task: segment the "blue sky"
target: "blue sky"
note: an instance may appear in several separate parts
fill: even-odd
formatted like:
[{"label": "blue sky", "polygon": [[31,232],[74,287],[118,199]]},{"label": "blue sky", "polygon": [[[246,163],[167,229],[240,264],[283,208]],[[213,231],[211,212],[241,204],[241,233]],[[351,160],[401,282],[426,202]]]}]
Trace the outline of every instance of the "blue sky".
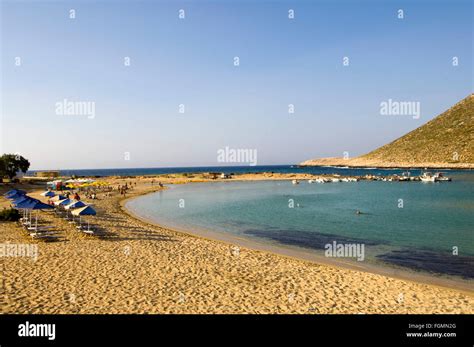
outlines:
[{"label": "blue sky", "polygon": [[[216,152],[223,147],[257,149],[259,165],[296,163],[310,158],[362,154],[388,142],[419,126],[471,93],[473,88],[472,51],[473,15],[471,1],[159,1],[75,1],[1,1],[1,86],[2,108],[1,148],[3,152],[19,153],[30,159],[33,169],[182,166],[218,165]],[[389,99],[421,102],[421,118],[380,115],[380,103]],[[81,115],[57,115],[55,105],[65,99],[72,101],[94,101],[96,110],[94,119]],[[397,9],[404,9],[405,19],[397,19]],[[187,12],[184,20],[177,18],[180,8]],[[288,19],[288,9],[295,9],[295,19]],[[76,10],[76,19],[69,19],[69,9]],[[295,114],[288,114],[288,104],[294,104]],[[131,57],[131,66],[124,66],[124,57]],[[350,60],[349,66],[343,66],[342,60],[346,55]],[[459,57],[459,66],[452,66],[453,56]],[[185,105],[185,114],[178,113],[180,103]],[[233,65],[235,55],[240,58],[240,66]],[[21,66],[15,66],[15,57],[21,57]]]}]

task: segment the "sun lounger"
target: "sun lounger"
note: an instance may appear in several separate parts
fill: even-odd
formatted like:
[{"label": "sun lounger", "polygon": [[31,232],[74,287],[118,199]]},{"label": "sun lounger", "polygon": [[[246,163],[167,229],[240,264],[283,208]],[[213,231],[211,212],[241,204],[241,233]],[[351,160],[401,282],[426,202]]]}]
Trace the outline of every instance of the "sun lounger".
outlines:
[{"label": "sun lounger", "polygon": [[35,236],[31,238],[36,239],[49,240],[53,240],[57,239],[57,236],[51,235],[42,235],[40,236]]},{"label": "sun lounger", "polygon": [[55,227],[53,226],[39,226],[37,227],[28,227],[27,230],[32,231],[46,231],[50,229],[52,229]]},{"label": "sun lounger", "polygon": [[30,233],[30,236],[33,238],[50,238],[55,237],[56,233],[57,232],[40,232],[36,233]]}]

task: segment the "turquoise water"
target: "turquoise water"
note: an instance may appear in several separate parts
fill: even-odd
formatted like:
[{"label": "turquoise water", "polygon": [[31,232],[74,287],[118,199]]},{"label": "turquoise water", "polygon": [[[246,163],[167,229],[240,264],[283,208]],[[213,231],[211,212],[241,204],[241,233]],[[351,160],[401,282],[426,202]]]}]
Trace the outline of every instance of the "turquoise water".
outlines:
[{"label": "turquoise water", "polygon": [[[417,270],[474,279],[474,174],[458,174],[453,182],[435,183],[409,182],[381,182],[371,181],[312,184],[303,181],[297,186],[288,181],[238,182],[223,182],[176,185],[165,191],[141,197],[129,202],[126,206],[137,214],[168,227],[185,230],[203,229],[223,233],[229,233],[261,242],[269,242],[290,247],[300,247],[323,254],[325,245],[334,241],[345,243],[361,243],[365,245],[366,261],[411,268]],[[453,246],[458,247],[459,255],[453,255]],[[356,214],[357,209],[363,213]]]}]

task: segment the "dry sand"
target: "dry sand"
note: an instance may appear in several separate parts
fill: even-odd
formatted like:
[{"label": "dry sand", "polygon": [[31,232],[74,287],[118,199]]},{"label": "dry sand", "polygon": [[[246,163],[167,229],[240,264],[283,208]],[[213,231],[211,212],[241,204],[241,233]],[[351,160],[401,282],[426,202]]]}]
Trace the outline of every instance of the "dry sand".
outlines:
[{"label": "dry sand", "polygon": [[[148,224],[133,218],[122,211],[120,202],[123,198],[115,193],[106,199],[101,193],[98,200],[93,202],[98,212],[98,218],[91,217],[91,221],[106,232],[103,237],[85,235],[75,230],[73,226],[53,213],[40,213],[42,222],[55,225],[61,236],[58,242],[33,241],[23,229],[14,223],[0,223],[0,242],[14,244],[37,244],[39,253],[36,262],[27,257],[0,257],[2,269],[1,313],[474,313],[474,292],[460,291],[331,266],[313,263],[240,247],[238,252],[228,244],[183,234]],[[135,196],[159,189],[150,185],[151,178],[125,179],[138,182],[138,186],[127,197]],[[163,182],[203,181],[203,177],[185,178],[171,174],[168,178],[159,178]],[[246,175],[241,179],[255,179],[254,175]],[[270,179],[282,176],[268,174],[266,179]],[[122,180],[108,178],[116,184]],[[38,197],[39,190],[31,195]],[[3,206],[8,203],[2,198]]]}]

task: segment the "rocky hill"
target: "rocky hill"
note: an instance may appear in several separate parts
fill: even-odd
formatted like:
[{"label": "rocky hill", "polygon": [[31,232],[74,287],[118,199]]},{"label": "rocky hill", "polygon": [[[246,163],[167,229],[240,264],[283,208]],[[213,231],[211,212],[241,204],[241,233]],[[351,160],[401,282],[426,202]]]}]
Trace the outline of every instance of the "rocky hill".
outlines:
[{"label": "rocky hill", "polygon": [[409,167],[454,168],[474,168],[474,94],[464,99],[446,111],[425,124],[392,142],[364,155],[352,159],[334,158],[328,158],[309,160],[300,164],[301,166],[324,165],[368,167]]}]

